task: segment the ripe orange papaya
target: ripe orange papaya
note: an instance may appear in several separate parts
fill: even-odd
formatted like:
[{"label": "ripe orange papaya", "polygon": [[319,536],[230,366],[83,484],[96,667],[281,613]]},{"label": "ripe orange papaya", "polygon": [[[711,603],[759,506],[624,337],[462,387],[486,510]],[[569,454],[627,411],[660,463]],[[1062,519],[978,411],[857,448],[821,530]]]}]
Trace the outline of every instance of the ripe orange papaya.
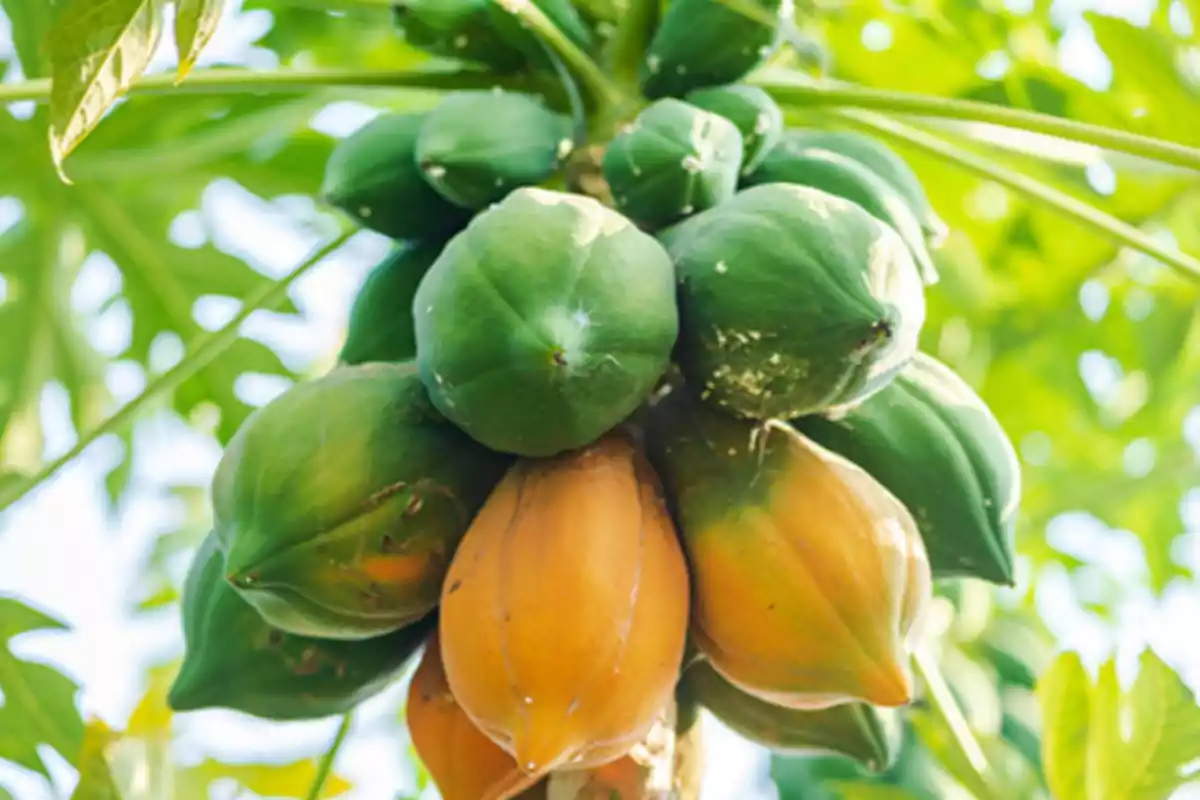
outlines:
[{"label": "ripe orange papaya", "polygon": [[544,459],[521,459],[511,468],[477,514],[454,557],[443,584],[439,630],[449,686],[469,717],[532,775],[563,768],[588,769],[618,759],[643,738],[673,693],[684,652],[688,613],[689,579],[684,556],[655,474],[639,449],[623,434],[614,431],[586,448]]},{"label": "ripe orange papaya", "polygon": [[693,585],[692,628],[695,643],[721,675],[744,691],[774,704],[800,709],[819,709],[856,700],[887,707],[905,706],[913,698],[908,642],[931,593],[930,567],[916,526],[906,507],[864,471],[780,422],[752,423],[716,412],[684,390],[675,390],[654,408],[647,433],[651,454],[671,500],[689,560]]},{"label": "ripe orange papaya", "polygon": [[517,765],[516,761],[475,726],[459,706],[447,682],[442,660],[439,636],[435,630],[427,642],[421,660],[409,686],[405,713],[412,743],[444,800],[495,800],[516,796],[524,800],[545,800],[545,783],[540,782],[527,789],[520,788],[532,780]]}]

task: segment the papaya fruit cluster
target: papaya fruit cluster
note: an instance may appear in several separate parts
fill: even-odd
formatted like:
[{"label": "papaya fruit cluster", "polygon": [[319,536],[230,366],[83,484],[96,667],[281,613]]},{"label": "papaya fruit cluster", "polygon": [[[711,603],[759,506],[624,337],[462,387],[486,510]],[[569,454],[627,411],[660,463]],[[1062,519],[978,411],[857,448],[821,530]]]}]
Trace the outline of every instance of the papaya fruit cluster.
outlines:
[{"label": "papaya fruit cluster", "polygon": [[[848,131],[788,128],[769,94],[742,79],[771,53],[778,33],[712,0],[672,0],[651,38],[638,79],[641,100],[599,145],[603,194],[585,194],[567,178],[569,163],[590,140],[573,118],[531,94],[507,90],[447,92],[428,112],[383,114],[339,143],[326,165],[321,197],[397,246],[368,276],[354,302],[338,365],[324,376],[298,384],[250,416],[228,445],[212,482],[213,530],[196,556],[184,590],[185,661],[169,699],[177,710],[224,707],[275,720],[340,714],[389,685],[420,652],[406,714],[414,745],[446,800],[546,797],[546,776],[568,770],[610,797],[637,798],[635,750],[675,709],[702,706],[747,738],[782,752],[836,752],[881,769],[896,753],[897,715],[915,696],[910,660],[935,578],[1013,582],[1012,532],[1021,479],[1011,443],[985,404],[958,375],[918,347],[944,226],[908,164],[879,141]],[[494,0],[403,0],[395,16],[411,45],[501,71],[547,69],[548,52]],[[566,0],[536,0],[540,11],[581,49],[595,46],[599,30]]]}]

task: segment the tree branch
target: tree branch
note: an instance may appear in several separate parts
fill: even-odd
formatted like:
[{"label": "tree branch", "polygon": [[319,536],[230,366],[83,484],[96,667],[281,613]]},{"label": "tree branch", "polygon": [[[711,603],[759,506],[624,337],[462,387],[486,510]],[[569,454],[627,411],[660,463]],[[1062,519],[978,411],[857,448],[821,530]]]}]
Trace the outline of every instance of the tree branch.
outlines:
[{"label": "tree branch", "polygon": [[[304,92],[321,87],[352,87],[408,89],[437,91],[492,88],[496,86],[518,89],[536,89],[535,81],[523,76],[499,76],[480,68],[400,70],[318,69],[254,70],[235,68],[213,68],[193,71],[183,83],[176,85],[174,72],[144,76],[130,88],[129,94]],[[50,79],[37,79],[0,86],[0,103],[24,101],[47,102],[50,94]]]},{"label": "tree branch", "polygon": [[0,491],[0,513],[12,506],[54,475],[100,437],[115,432],[130,422],[148,402],[164,392],[171,391],[208,364],[236,341],[242,323],[256,310],[272,308],[282,301],[290,287],[301,277],[345,243],[355,232],[351,230],[342,233],[332,241],[316,250],[283,278],[267,285],[246,299],[238,313],[224,327],[198,338],[180,361],[166,371],[149,381],[141,393],[91,431],[82,433],[74,446],[29,478],[15,483]]},{"label": "tree branch", "polygon": [[1078,199],[1038,180],[993,163],[941,138],[873,113],[838,109],[832,114],[851,125],[915,147],[933,156],[992,180],[1034,200],[1055,211],[1095,230],[1118,244],[1138,250],[1164,263],[1191,280],[1200,280],[1200,260],[1174,249],[1163,246],[1141,230]]},{"label": "tree branch", "polygon": [[986,103],[867,88],[831,82],[814,83],[791,80],[771,80],[765,72],[749,80],[771,94],[778,102],[796,107],[828,106],[864,109],[994,124],[1066,139],[1194,170],[1200,170],[1200,149],[1119,130],[1028,111]]}]

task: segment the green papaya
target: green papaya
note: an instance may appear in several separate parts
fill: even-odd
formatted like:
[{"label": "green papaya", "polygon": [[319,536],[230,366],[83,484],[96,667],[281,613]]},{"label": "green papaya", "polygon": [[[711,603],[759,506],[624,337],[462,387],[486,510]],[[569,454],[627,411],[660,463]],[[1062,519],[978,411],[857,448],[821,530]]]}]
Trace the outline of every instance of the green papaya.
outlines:
[{"label": "green papaya", "polygon": [[895,189],[909,205],[930,242],[934,244],[940,243],[947,233],[947,226],[933,208],[922,184],[910,166],[893,150],[876,138],[852,131],[809,129],[795,129],[788,134],[796,141],[806,147],[823,149],[839,153],[860,162]]},{"label": "green papaya", "polygon": [[602,173],[609,186],[617,209],[636,222],[648,227],[660,227],[696,212],[710,208],[732,197],[736,190],[743,152],[742,136],[735,125],[723,117],[672,98],[665,98],[652,104],[638,115],[631,124],[611,140],[602,159]]},{"label": "green papaya", "polygon": [[421,114],[383,114],[338,143],[326,163],[321,193],[325,202],[342,210],[368,229],[392,238],[445,240],[464,227],[470,215],[443,198],[423,178],[414,157],[418,133],[426,116]]},{"label": "green papaya", "polygon": [[412,361],[416,354],[412,301],[422,277],[441,252],[441,243],[412,243],[397,247],[367,275],[352,304],[346,338],[339,355],[339,362],[348,365],[379,361],[388,362]]},{"label": "green papaya", "polygon": [[[778,40],[779,24],[767,25],[758,19],[752,19],[718,0],[672,0],[648,48],[639,72],[639,82],[643,95],[652,100],[667,96],[681,97],[695,89],[736,82],[760,64],[774,49]],[[777,0],[756,0],[755,6],[780,20],[793,4]]]},{"label": "green papaya", "polygon": [[620,214],[590,197],[525,187],[478,215],[464,232],[451,241],[420,284],[414,304],[418,361],[422,378],[436,407],[475,439],[494,450],[529,456],[548,456],[590,443],[624,420],[649,395],[668,366],[678,328],[673,269],[664,247]]},{"label": "green papaya", "polygon": [[490,0],[399,0],[393,7],[394,20],[404,33],[405,38],[412,46],[436,55],[485,64],[494,69],[505,72],[519,68],[525,63],[524,54],[509,43],[493,26],[490,9],[495,4]]},{"label": "green papaya", "polygon": [[742,190],[725,203],[687,219],[659,234],[675,262],[679,285],[680,331],[677,355],[684,377],[708,400],[739,416],[759,419],[795,417],[861,400],[886,385],[913,355],[925,316],[924,289],[912,259],[897,233],[856,204],[817,189],[789,184],[769,184]]},{"label": "green papaya", "polygon": [[435,614],[384,636],[353,642],[325,640],[292,635],[270,626],[225,580],[225,563],[214,532],[207,536],[195,554],[182,591],[182,615],[185,650],[184,659],[168,694],[168,705],[177,712],[214,708],[231,709],[266,719],[281,721],[315,719],[344,713],[381,691],[396,678],[437,625]]},{"label": "green papaya", "polygon": [[456,92],[447,96],[426,118],[417,140],[416,160],[427,182],[445,199],[465,209],[481,209],[501,199],[515,188],[539,184],[553,175],[572,148],[570,119],[551,111],[529,95],[497,90]]},{"label": "green papaya", "polygon": [[926,284],[937,283],[938,276],[919,222],[906,202],[889,184],[854,159],[823,148],[806,146],[803,141],[786,134],[781,141],[767,154],[758,168],[744,179],[743,185],[750,186],[772,183],[792,183],[813,187],[855,202],[877,218],[894,228],[908,248]]},{"label": "green papaya", "polygon": [[685,99],[694,106],[718,114],[732,122],[743,136],[744,156],[741,171],[744,175],[752,172],[782,137],[784,128],[784,118],[781,110],[772,98],[760,88],[743,84],[732,84],[695,90],[687,94]]},{"label": "green papaya", "polygon": [[952,370],[926,354],[918,353],[889,385],[859,405],[829,417],[817,415],[793,420],[793,426],[810,438],[859,465],[889,489],[913,512],[926,547],[935,578],[975,577],[1003,585],[1013,585],[1013,529],[1020,497],[1020,468],[1014,449],[1003,429],[980,397]]},{"label": "green papaya", "polygon": [[300,635],[334,639],[361,639],[384,634],[416,621],[434,609],[451,556],[474,515],[512,461],[476,444],[432,409],[413,364],[372,364],[338,367],[321,378],[296,385],[249,416],[227,446],[213,479],[212,498],[217,534],[227,561],[227,578],[272,626]]},{"label": "green papaya", "polygon": [[776,753],[813,755],[838,754],[854,759],[870,770],[876,772],[886,770],[894,761],[899,748],[901,727],[895,712],[890,709],[881,709],[862,702],[847,703],[813,711],[789,709],[766,702],[742,691],[726,680],[706,662],[697,662],[682,674],[680,693],[695,699],[735,733]]}]

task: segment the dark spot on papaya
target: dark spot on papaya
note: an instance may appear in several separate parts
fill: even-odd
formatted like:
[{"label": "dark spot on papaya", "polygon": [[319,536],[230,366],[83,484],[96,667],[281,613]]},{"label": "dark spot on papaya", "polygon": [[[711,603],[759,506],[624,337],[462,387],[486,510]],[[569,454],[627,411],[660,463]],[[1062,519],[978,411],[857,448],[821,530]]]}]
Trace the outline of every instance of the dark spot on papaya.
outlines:
[{"label": "dark spot on papaya", "polygon": [[775,610],[776,606],[775,602],[768,605],[767,610],[771,611]]},{"label": "dark spot on papaya", "polygon": [[456,579],[450,586],[447,591],[447,594],[452,594],[461,588],[462,583],[461,579]]},{"label": "dark spot on papaya", "polygon": [[554,365],[559,367],[563,367],[567,366],[567,362],[564,351],[560,348],[556,348],[551,351],[551,360]]},{"label": "dark spot on papaya", "polygon": [[268,635],[267,640],[268,645],[272,647],[279,647],[284,641],[285,635],[282,631],[275,629],[271,629]]},{"label": "dark spot on papaya", "polygon": [[380,548],[381,552],[386,553],[394,552],[395,542],[391,536],[385,534],[382,538]]}]

